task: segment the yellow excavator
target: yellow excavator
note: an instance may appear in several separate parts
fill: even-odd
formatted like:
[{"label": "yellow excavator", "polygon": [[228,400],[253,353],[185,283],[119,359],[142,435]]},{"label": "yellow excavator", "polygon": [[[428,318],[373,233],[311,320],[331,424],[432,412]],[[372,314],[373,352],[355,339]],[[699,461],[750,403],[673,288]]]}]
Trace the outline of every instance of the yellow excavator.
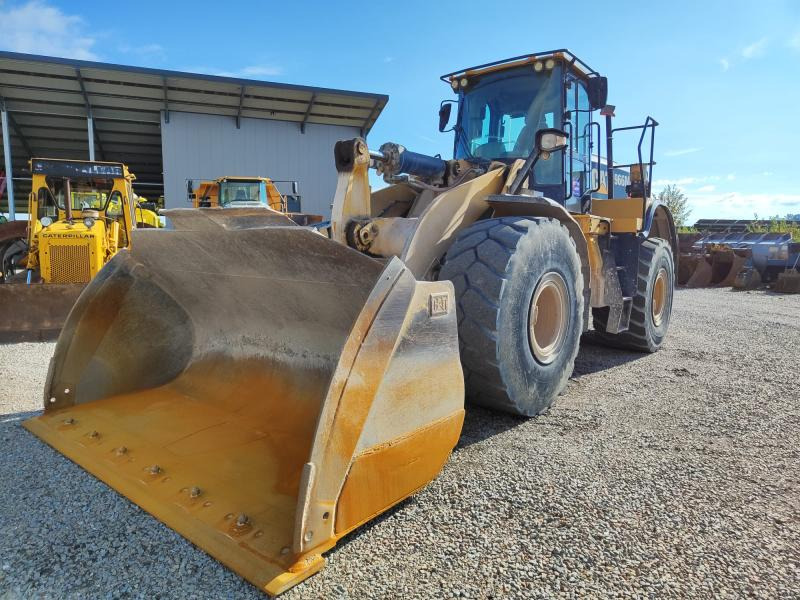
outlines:
[{"label": "yellow excavator", "polygon": [[[664,343],[671,315],[677,243],[671,212],[651,198],[653,118],[641,125],[636,174],[627,197],[597,199],[591,181],[591,149],[599,142],[598,109],[606,119],[607,163],[611,170],[615,131],[606,101],[607,80],[565,49],[494,62],[447,74],[442,78],[458,97],[441,105],[440,130],[446,130],[456,104],[453,159],[422,155],[390,142],[371,152],[363,138],[338,142],[333,150],[338,179],[328,238],[277,213],[255,228],[226,210],[185,212],[183,225],[172,230],[136,230],[131,250],[118,253],[85,290],[70,315],[55,350],[44,389],[44,414],[24,423],[29,430],[269,594],[279,594],[322,568],[325,554],[343,536],[426,485],[440,472],[461,433],[465,400],[518,415],[533,416],[547,409],[568,383],[582,334],[592,327],[602,343],[653,353]],[[390,185],[374,192],[369,187],[368,169],[375,168]],[[649,159],[641,143],[651,138]]]},{"label": "yellow excavator", "polygon": [[140,202],[131,187],[135,178],[125,164],[40,158],[33,158],[30,162],[32,185],[28,208],[29,217],[24,237],[4,246],[2,260],[5,284],[0,286],[0,303],[4,308],[0,331],[0,339],[38,339],[56,334],[75,300],[85,286],[119,250],[130,246],[131,234],[137,228],[145,227],[158,228],[163,226],[158,215],[151,205]]}]

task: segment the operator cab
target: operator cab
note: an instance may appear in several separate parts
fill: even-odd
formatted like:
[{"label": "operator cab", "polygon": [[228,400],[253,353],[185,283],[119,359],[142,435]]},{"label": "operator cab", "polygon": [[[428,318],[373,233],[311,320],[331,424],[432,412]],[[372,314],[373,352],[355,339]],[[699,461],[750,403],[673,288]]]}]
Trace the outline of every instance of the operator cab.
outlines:
[{"label": "operator cab", "polygon": [[[600,177],[593,184],[592,169],[592,152],[598,147],[600,132],[599,123],[593,120],[593,111],[603,107],[606,101],[607,81],[582,61],[564,49],[484,65],[444,75],[442,79],[449,83],[458,96],[458,113],[455,122],[454,158],[475,162],[500,161],[509,164],[516,160],[528,158],[535,150],[536,132],[548,129],[561,130],[569,136],[569,145],[564,151],[555,153],[549,160],[537,160],[527,187],[557,202],[573,212],[586,212],[587,199],[600,189]],[[452,101],[444,101],[440,110],[440,130],[445,131],[450,115]]]},{"label": "operator cab", "polygon": [[256,179],[251,180],[239,179],[227,179],[219,182],[219,205],[224,208],[241,207],[259,207],[268,206],[267,189],[265,181]]}]

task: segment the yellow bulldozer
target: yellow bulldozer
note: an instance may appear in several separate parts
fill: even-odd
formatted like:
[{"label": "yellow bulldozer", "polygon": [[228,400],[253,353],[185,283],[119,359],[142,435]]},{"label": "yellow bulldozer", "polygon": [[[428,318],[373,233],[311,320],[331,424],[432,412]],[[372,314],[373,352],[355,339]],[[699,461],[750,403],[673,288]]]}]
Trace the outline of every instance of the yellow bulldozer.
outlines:
[{"label": "yellow bulldozer", "polygon": [[[393,142],[371,152],[363,138],[341,141],[333,148],[338,180],[328,238],[277,213],[254,228],[227,211],[185,212],[182,225],[172,230],[139,230],[129,251],[118,253],[85,290],[71,313],[55,349],[44,391],[44,414],[24,423],[32,432],[269,594],[277,595],[322,568],[325,554],[343,536],[428,484],[444,466],[461,433],[465,399],[501,411],[533,417],[548,408],[568,383],[582,334],[594,326],[595,335],[606,344],[653,353],[662,345],[669,325],[675,273],[676,235],[669,210],[649,197],[653,160],[644,158],[641,141],[652,136],[657,123],[649,117],[639,129],[638,179],[623,198],[597,198],[591,175],[591,148],[599,141],[598,108],[606,118],[608,165],[611,170],[614,132],[606,100],[607,80],[565,49],[485,64],[443,76],[458,98],[441,104],[439,129],[445,131],[456,103],[453,159],[416,154]],[[376,168],[390,186],[371,192],[368,169]]]},{"label": "yellow bulldozer", "polygon": [[57,159],[33,158],[30,162],[32,185],[28,206],[29,217],[24,237],[3,246],[2,261],[5,285],[0,285],[0,302],[4,307],[0,338],[6,340],[48,337],[58,332],[70,308],[84,287],[119,250],[130,246],[132,231],[142,227],[158,228],[163,226],[152,205],[140,202],[131,188],[135,177],[124,164]]}]

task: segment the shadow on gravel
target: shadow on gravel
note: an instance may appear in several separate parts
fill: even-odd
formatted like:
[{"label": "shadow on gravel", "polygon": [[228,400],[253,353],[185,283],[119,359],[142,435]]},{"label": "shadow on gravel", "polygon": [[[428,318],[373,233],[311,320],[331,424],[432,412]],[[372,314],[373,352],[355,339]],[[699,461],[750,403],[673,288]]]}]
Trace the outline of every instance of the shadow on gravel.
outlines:
[{"label": "shadow on gravel", "polygon": [[576,360],[572,378],[577,378],[623,365],[650,356],[647,353],[609,347],[596,337],[594,332],[590,331],[582,336],[580,349]]},{"label": "shadow on gravel", "polygon": [[[643,358],[649,355],[643,353],[611,348],[594,338],[593,332],[589,332],[582,337],[579,351],[571,378],[576,379],[623,365]],[[529,418],[516,416],[478,407],[467,403],[465,420],[461,436],[455,450],[456,451],[514,428],[529,421]]]}]

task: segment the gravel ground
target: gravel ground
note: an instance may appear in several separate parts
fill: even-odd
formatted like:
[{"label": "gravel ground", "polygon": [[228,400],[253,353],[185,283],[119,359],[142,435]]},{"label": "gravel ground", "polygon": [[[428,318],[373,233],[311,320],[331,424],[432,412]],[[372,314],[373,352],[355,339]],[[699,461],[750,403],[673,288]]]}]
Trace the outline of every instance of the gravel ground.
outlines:
[{"label": "gravel ground", "polygon": [[[441,475],[427,488],[345,539],[328,557],[328,567],[283,596],[287,598],[539,597],[564,596],[798,597],[800,590],[800,397],[797,368],[800,339],[800,296],[781,296],[765,292],[737,293],[726,290],[679,290],[676,294],[671,333],[662,352],[645,356],[584,344],[567,392],[547,415],[528,421],[469,407],[462,440]],[[0,408],[0,598],[65,597],[260,598],[261,593],[23,430],[19,422],[37,410],[52,344],[0,345]]]}]

